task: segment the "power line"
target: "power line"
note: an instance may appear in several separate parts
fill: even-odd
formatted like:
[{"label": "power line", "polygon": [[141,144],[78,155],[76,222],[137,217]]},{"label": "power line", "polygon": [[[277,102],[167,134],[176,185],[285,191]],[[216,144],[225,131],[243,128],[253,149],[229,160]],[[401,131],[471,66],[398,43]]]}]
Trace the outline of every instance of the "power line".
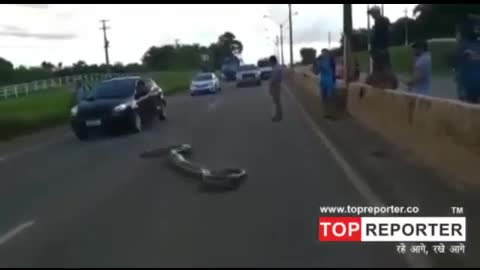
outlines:
[{"label": "power line", "polygon": [[108,49],[109,47],[109,42],[107,38],[106,30],[111,28],[109,27],[107,27],[106,24],[109,20],[100,20],[102,23],[102,28],[99,29],[103,30],[104,38],[104,46],[105,52],[106,64],[109,65],[110,65]]}]

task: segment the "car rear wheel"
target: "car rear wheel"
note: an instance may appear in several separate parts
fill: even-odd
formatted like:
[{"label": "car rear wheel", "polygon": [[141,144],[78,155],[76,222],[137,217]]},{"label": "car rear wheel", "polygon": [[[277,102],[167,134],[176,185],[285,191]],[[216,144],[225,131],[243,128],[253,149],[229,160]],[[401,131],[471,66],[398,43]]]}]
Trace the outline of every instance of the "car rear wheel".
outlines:
[{"label": "car rear wheel", "polygon": [[261,80],[258,80],[256,84],[258,86],[262,85],[261,84]]},{"label": "car rear wheel", "polygon": [[88,140],[89,136],[88,131],[85,129],[77,129],[79,130],[74,130],[74,133],[77,138],[82,141],[84,141]]}]

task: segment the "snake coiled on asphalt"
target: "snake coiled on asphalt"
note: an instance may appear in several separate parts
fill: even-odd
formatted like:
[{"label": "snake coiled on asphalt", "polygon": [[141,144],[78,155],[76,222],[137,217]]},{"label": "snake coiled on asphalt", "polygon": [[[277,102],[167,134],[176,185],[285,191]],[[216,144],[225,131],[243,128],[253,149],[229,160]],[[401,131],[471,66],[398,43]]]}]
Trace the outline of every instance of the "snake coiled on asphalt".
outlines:
[{"label": "snake coiled on asphalt", "polygon": [[233,189],[238,187],[247,175],[246,170],[239,168],[227,168],[219,170],[211,170],[203,166],[194,163],[185,157],[192,155],[192,147],[188,144],[179,144],[146,152],[140,155],[144,158],[160,157],[166,155],[170,165],[175,169],[180,172],[196,178],[201,181],[201,184],[205,187],[210,187],[228,189]]}]

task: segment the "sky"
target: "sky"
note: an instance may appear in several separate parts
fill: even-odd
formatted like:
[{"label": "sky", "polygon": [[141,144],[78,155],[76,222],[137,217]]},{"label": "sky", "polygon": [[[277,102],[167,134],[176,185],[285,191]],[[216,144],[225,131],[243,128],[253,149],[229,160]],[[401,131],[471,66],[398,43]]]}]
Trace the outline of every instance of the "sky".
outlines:
[{"label": "sky", "polygon": [[[0,4],[0,56],[10,61],[15,65],[38,66],[43,61],[48,61],[56,64],[61,62],[66,66],[83,59],[89,64],[100,64],[105,62],[102,33],[100,19],[107,19],[108,31],[110,63],[140,63],[142,55],[152,46],[160,46],[174,43],[178,39],[179,43],[187,44],[196,43],[207,46],[217,40],[218,36],[227,31],[232,32],[244,45],[242,56],[245,63],[255,63],[258,59],[276,53],[274,42],[276,36],[280,34],[279,24],[288,21],[288,4],[282,4]],[[300,61],[300,47],[312,47],[319,50],[329,47],[328,38],[330,32],[331,40],[330,47],[336,47],[340,38],[343,17],[341,4],[292,4],[292,13],[299,13],[292,18],[293,46],[294,61]],[[412,9],[417,4],[385,4],[384,9],[391,22],[403,16],[408,7],[408,15],[412,17]],[[353,4],[353,28],[367,27],[366,4]],[[289,34],[288,27],[284,27],[284,52],[285,62],[289,63]]]}]

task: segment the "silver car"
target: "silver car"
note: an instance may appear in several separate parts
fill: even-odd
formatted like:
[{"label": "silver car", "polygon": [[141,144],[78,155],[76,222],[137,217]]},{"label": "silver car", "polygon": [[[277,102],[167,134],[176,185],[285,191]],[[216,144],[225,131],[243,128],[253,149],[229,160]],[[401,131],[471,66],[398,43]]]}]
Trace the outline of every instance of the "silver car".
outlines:
[{"label": "silver car", "polygon": [[237,82],[236,87],[240,87],[244,85],[257,85],[257,86],[261,85],[261,83],[260,70],[254,65],[244,65],[240,66],[236,74],[236,78]]},{"label": "silver car", "polygon": [[212,93],[216,93],[220,91],[221,89],[220,83],[218,78],[217,77],[214,73],[199,73],[193,77],[190,88],[190,92],[192,96],[201,94]]}]

